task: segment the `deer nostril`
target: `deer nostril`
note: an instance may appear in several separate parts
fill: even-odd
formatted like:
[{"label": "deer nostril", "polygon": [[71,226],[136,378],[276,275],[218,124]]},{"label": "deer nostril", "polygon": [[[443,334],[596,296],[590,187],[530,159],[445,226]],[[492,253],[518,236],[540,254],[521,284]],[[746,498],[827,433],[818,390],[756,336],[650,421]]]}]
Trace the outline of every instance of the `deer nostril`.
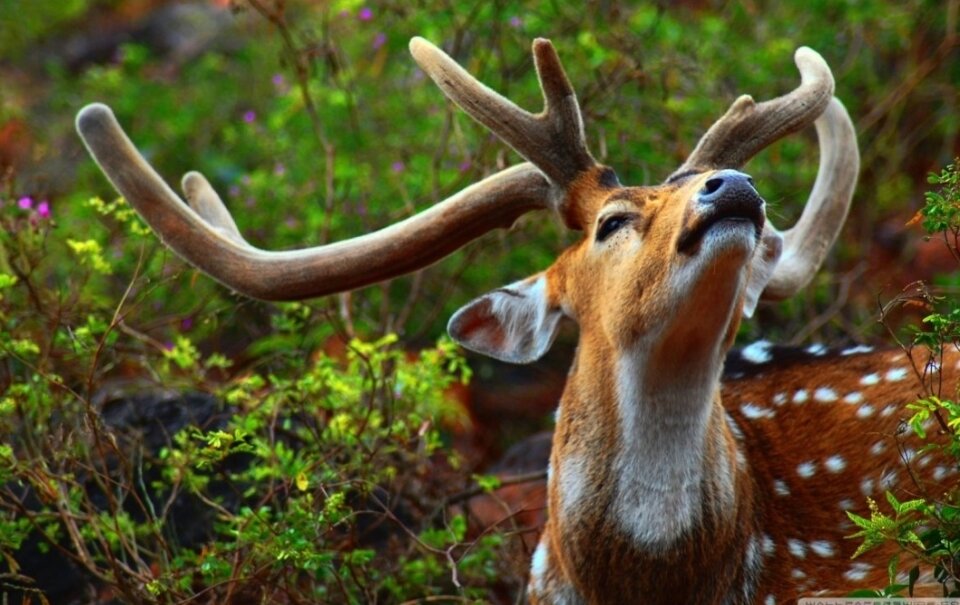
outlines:
[{"label": "deer nostril", "polygon": [[722,187],[724,183],[724,179],[719,177],[711,178],[705,182],[702,192],[707,195],[713,194]]}]

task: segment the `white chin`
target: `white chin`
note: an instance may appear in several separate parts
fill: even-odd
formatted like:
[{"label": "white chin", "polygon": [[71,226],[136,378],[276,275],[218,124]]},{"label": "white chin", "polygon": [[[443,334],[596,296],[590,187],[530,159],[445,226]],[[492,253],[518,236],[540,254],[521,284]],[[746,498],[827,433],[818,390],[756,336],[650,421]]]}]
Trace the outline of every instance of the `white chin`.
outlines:
[{"label": "white chin", "polygon": [[711,227],[704,236],[701,246],[700,255],[707,261],[721,255],[743,253],[747,259],[752,254],[758,242],[755,225],[751,222],[745,221],[723,221]]}]

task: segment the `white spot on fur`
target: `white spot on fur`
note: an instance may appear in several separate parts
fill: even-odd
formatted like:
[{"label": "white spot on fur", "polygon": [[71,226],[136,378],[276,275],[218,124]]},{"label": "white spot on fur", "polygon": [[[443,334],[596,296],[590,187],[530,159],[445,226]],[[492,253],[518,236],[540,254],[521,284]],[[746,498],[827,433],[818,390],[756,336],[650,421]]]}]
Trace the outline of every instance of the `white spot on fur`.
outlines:
[{"label": "white spot on fur", "polygon": [[739,441],[743,441],[744,437],[744,434],[735,420],[728,412],[725,412],[725,415],[728,427],[734,437]]},{"label": "white spot on fur", "polygon": [[880,481],[880,485],[881,489],[887,490],[893,487],[896,483],[898,479],[898,473],[894,470],[889,470],[884,472],[881,476]]},{"label": "white spot on fur", "polygon": [[871,446],[870,451],[873,455],[880,455],[886,450],[887,446],[885,441],[881,440],[875,443]]},{"label": "white spot on fur", "polygon": [[856,562],[851,565],[851,566],[843,575],[846,580],[853,581],[862,581],[867,577],[868,573],[873,567],[870,563]]},{"label": "white spot on fur", "polygon": [[776,548],[775,543],[769,535],[765,534],[764,533],[762,541],[762,549],[765,555],[770,555],[774,553]]},{"label": "white spot on fur", "polygon": [[887,381],[893,382],[897,382],[901,381],[905,379],[908,373],[907,369],[902,367],[898,367],[887,371],[884,377]]},{"label": "white spot on fur", "polygon": [[751,601],[762,566],[760,541],[756,535],[749,538],[744,558],[744,579],[741,592],[742,592],[745,602]]},{"label": "white spot on fur", "polygon": [[933,471],[932,475],[934,480],[939,481],[943,480],[947,475],[947,469],[942,466],[936,466]]},{"label": "white spot on fur", "polygon": [[864,404],[858,408],[856,413],[857,417],[863,419],[867,418],[871,416],[876,412],[873,406],[868,404]]},{"label": "white spot on fur", "polygon": [[855,355],[853,354],[869,353],[873,351],[873,347],[866,345],[856,345],[842,350],[840,354],[844,356]]},{"label": "white spot on fur", "polygon": [[586,462],[581,456],[563,456],[559,463],[559,468],[553,470],[558,484],[561,512],[566,515],[573,514],[580,508],[581,501],[586,495],[589,485],[589,479],[586,473]]},{"label": "white spot on fur", "polygon": [[786,393],[780,392],[773,397],[773,401],[774,405],[778,406],[782,406],[787,401],[787,397]]},{"label": "white spot on fur", "polygon": [[795,579],[802,579],[806,578],[806,573],[799,569],[793,569],[791,572],[791,576]]},{"label": "white spot on fur", "polygon": [[775,415],[775,411],[769,408],[762,407],[752,403],[746,403],[741,406],[741,411],[745,417],[750,419],[773,418]]},{"label": "white spot on fur", "polygon": [[770,351],[771,343],[767,341],[761,340],[753,343],[745,347],[741,350],[741,356],[747,361],[756,364],[762,364],[771,361],[772,357]]},{"label": "white spot on fur", "polygon": [[850,499],[843,499],[837,504],[841,510],[852,510],[855,506],[855,502]]},{"label": "white spot on fur", "polygon": [[846,467],[846,461],[841,455],[833,455],[826,459],[824,465],[827,471],[834,474],[842,472]]},{"label": "white spot on fur", "polygon": [[774,595],[769,595],[765,598],[764,602],[764,605],[776,605],[776,599]]},{"label": "white spot on fur", "polygon": [[858,391],[853,391],[855,392],[848,393],[843,399],[844,402],[850,404],[857,404],[863,402],[863,394]]},{"label": "white spot on fur", "polygon": [[545,585],[545,580],[548,564],[548,547],[545,539],[541,539],[538,544],[533,555],[531,566],[531,582],[533,590],[539,593],[544,591]]},{"label": "white spot on fur", "polygon": [[787,539],[787,546],[788,550],[794,557],[802,559],[806,557],[806,545],[802,541],[794,539]]},{"label": "white spot on fur", "polygon": [[801,463],[797,466],[796,471],[799,476],[803,478],[809,478],[815,475],[816,470],[814,462],[810,461]]},{"label": "white spot on fur", "polygon": [[773,487],[775,492],[778,496],[785,497],[790,495],[790,491],[788,486],[783,480],[777,479],[773,483]]},{"label": "white spot on fur", "polygon": [[896,406],[891,404],[884,407],[881,413],[881,417],[888,417],[893,414],[896,410]]},{"label": "white spot on fur", "polygon": [[902,458],[907,464],[913,461],[917,454],[915,450],[911,448],[906,448],[902,453]]},{"label": "white spot on fur", "polygon": [[833,557],[835,554],[835,546],[828,541],[822,540],[810,542],[810,550],[820,557],[825,558]]},{"label": "white spot on fur", "polygon": [[816,356],[822,356],[827,353],[828,350],[826,346],[821,343],[814,343],[809,346],[805,349],[806,353]]},{"label": "white spot on fur", "polygon": [[795,392],[793,396],[793,403],[798,404],[802,404],[808,400],[808,394],[806,390],[800,389]]},{"label": "white spot on fur", "polygon": [[876,373],[872,373],[862,377],[860,381],[861,385],[870,386],[878,384],[880,380],[880,376]]},{"label": "white spot on fur", "polygon": [[828,403],[836,401],[838,397],[837,393],[832,389],[828,387],[819,387],[814,393],[814,399],[820,402]]},{"label": "white spot on fur", "polygon": [[874,492],[875,487],[875,483],[874,479],[868,479],[861,480],[860,487],[860,492],[865,496],[871,496]]}]

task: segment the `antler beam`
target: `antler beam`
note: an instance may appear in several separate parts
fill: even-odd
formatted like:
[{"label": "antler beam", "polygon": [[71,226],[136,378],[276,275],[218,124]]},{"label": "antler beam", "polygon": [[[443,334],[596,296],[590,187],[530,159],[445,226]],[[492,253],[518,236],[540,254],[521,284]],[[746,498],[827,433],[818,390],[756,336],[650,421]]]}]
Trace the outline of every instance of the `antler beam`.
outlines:
[{"label": "antler beam", "polygon": [[550,184],[532,164],[522,164],[497,173],[417,215],[373,233],[320,247],[287,251],[266,251],[254,247],[244,240],[218,195],[200,174],[192,171],[184,179],[184,188],[191,205],[186,205],[148,164],[118,124],[111,110],[103,104],[90,104],[77,116],[77,129],[94,158],[115,187],[139,213],[163,241],[181,257],[229,287],[249,296],[266,300],[296,300],[349,290],[372,284],[428,266],[490,230],[509,227],[523,214],[548,207]]}]

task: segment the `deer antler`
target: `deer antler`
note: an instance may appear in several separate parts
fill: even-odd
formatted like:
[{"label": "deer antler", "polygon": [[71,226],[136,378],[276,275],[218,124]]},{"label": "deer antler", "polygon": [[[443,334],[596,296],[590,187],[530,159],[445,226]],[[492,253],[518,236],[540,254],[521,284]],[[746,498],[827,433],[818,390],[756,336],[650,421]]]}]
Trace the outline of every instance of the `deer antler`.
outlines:
[{"label": "deer antler", "polygon": [[[834,81],[830,68],[818,53],[807,47],[800,47],[795,54],[795,62],[801,74],[801,84],[789,94],[757,104],[749,95],[740,96],[722,117],[709,128],[685,162],[670,178],[687,172],[721,168],[739,168],[755,155],[778,140],[815,122],[820,148],[820,159],[818,175],[801,217],[795,226],[783,233],[784,248],[772,277],[762,294],[763,299],[782,299],[794,295],[813,278],[842,228],[851,202],[859,168],[859,153],[853,124],[840,101],[833,97]],[[780,233],[768,221],[765,229]]]},{"label": "deer antler", "polygon": [[[818,270],[844,225],[851,203],[859,171],[859,153],[854,126],[843,104],[834,97],[822,115],[815,122],[820,150],[820,158],[817,178],[800,218],[793,227],[783,232],[784,249],[774,274],[763,293],[763,299],[780,300],[792,296],[808,284]],[[767,227],[773,229],[768,220]]]},{"label": "deer antler", "polygon": [[598,165],[587,148],[579,104],[554,47],[549,40],[538,38],[533,43],[532,51],[544,99],[544,110],[537,114],[531,114],[477,80],[436,46],[420,37],[414,37],[410,43],[411,53],[421,67],[452,101],[542,171],[553,185],[552,202],[571,228],[581,228],[578,219],[566,205],[567,192],[577,178]]},{"label": "deer antler", "polygon": [[809,125],[822,114],[833,95],[834,81],[829,67],[818,53],[807,47],[800,47],[795,53],[795,62],[801,75],[801,84],[789,94],[757,104],[750,95],[740,96],[720,119],[716,121],[702,137],[694,150],[674,175],[693,170],[702,170],[724,168],[739,168],[755,155],[778,140]]},{"label": "deer antler", "polygon": [[139,153],[119,125],[109,107],[91,103],[78,114],[77,128],[87,147],[111,182],[170,248],[195,266],[242,294],[268,300],[294,300],[355,289],[428,266],[492,229],[511,226],[518,217],[530,211],[549,208],[564,213],[565,193],[578,175],[596,165],[585,144],[581,115],[574,92],[549,41],[535,40],[533,51],[547,108],[539,115],[529,114],[473,78],[438,48],[418,37],[410,42],[411,53],[448,96],[532,162],[504,170],[409,219],[367,235],[314,248],[280,252],[260,250],[244,240],[226,206],[203,176],[191,171],[182,180],[189,207],[164,182]]},{"label": "deer antler", "polygon": [[493,175],[417,215],[373,233],[324,246],[290,251],[264,251],[246,243],[219,197],[200,174],[192,171],[184,177],[184,187],[193,208],[187,206],[146,162],[123,131],[109,108],[102,104],[90,104],[79,113],[76,126],[87,147],[117,190],[125,197],[164,242],[187,261],[238,292],[265,300],[298,300],[357,288],[426,267],[492,229],[511,226],[519,216],[531,211],[548,208],[549,185],[536,168],[523,163]]}]

